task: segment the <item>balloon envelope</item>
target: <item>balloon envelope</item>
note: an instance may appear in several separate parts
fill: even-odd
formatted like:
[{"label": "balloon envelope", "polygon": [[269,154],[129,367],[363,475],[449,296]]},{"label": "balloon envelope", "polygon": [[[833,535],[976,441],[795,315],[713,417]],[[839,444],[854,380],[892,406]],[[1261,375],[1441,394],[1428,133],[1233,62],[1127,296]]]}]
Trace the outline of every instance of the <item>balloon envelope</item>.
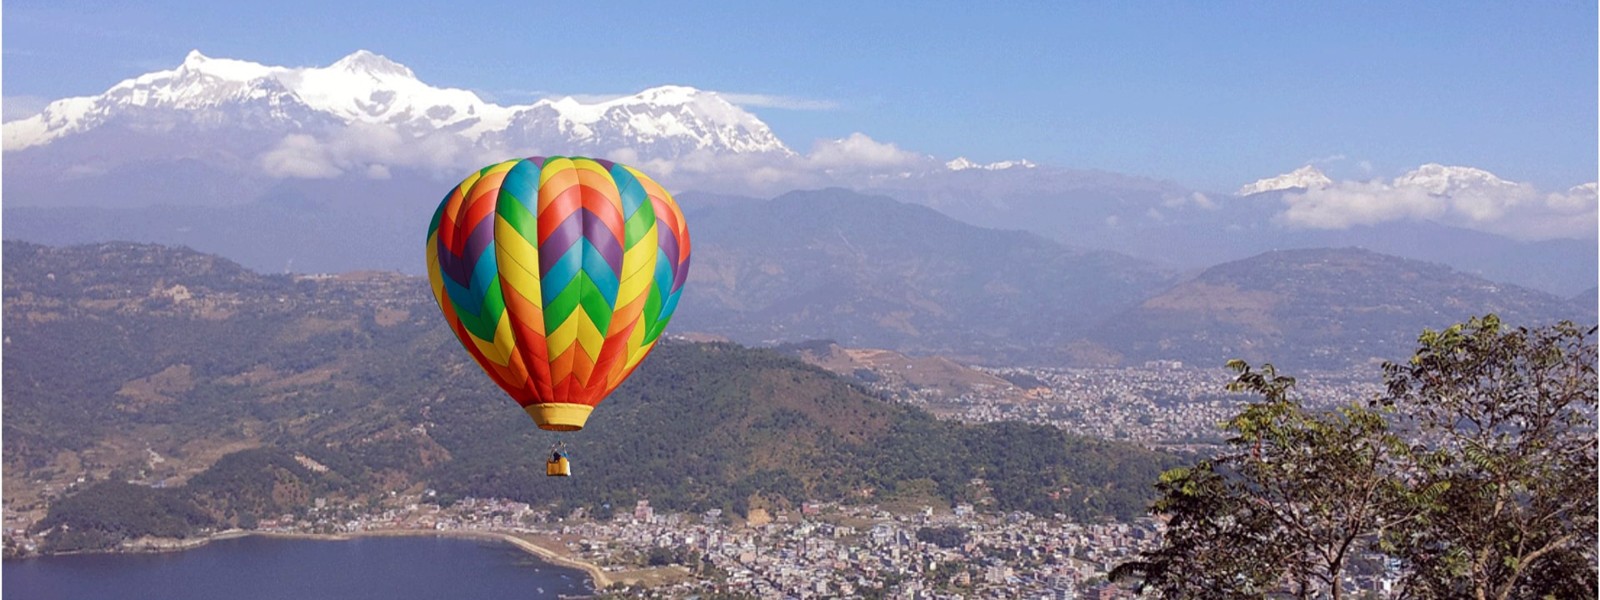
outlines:
[{"label": "balloon envelope", "polygon": [[442,200],[429,225],[426,258],[432,291],[448,324],[477,364],[546,430],[581,430],[594,406],[616,388],[650,352],[670,319],[681,294],[690,261],[690,239],[681,210],[663,187],[632,167],[604,160],[578,157],[534,157],[500,162],[469,175]]}]

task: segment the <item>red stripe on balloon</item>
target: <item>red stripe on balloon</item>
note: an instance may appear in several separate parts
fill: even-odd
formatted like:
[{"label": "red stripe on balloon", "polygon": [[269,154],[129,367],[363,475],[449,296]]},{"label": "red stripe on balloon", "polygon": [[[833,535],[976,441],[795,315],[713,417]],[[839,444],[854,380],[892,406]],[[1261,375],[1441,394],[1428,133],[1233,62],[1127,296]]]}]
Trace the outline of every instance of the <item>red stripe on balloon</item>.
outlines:
[{"label": "red stripe on balloon", "polygon": [[537,217],[538,223],[538,244],[542,246],[552,233],[572,214],[582,206],[582,193],[578,186],[571,186],[559,192],[544,209],[542,209]]},{"label": "red stripe on balloon", "polygon": [[502,277],[501,286],[506,305],[507,316],[512,320],[512,327],[516,340],[516,351],[527,366],[531,389],[538,402],[549,402],[554,399],[546,338],[544,334],[544,320],[541,308],[524,297]]},{"label": "red stripe on balloon", "polygon": [[603,397],[614,389],[610,382],[615,379],[611,376],[625,364],[630,344],[630,337],[642,313],[649,294],[644,294],[614,311],[610,328],[596,363],[595,371],[596,375],[591,379],[589,387],[593,389],[598,388],[598,396]]},{"label": "red stripe on balloon", "polygon": [[[475,183],[468,195],[468,200],[462,210],[464,216],[459,225],[463,233],[478,231],[478,227],[483,220],[490,217],[495,211],[500,186],[504,179],[504,172],[484,176]],[[464,253],[467,243],[463,242],[461,248],[451,248],[458,254]]]},{"label": "red stripe on balloon", "polygon": [[458,227],[457,222],[457,217],[463,198],[462,186],[458,185],[445,202],[445,207],[441,214],[440,225],[436,231],[441,248],[450,249],[459,255],[459,248],[464,246],[464,240],[458,244],[456,240]]},{"label": "red stripe on balloon", "polygon": [[[449,319],[452,330],[458,339],[480,367],[496,384],[520,405],[527,405],[533,401],[526,386],[519,382],[514,383],[507,378],[494,363],[481,353],[462,323],[457,319]],[[447,316],[455,313],[447,295],[442,297],[441,304]]]}]

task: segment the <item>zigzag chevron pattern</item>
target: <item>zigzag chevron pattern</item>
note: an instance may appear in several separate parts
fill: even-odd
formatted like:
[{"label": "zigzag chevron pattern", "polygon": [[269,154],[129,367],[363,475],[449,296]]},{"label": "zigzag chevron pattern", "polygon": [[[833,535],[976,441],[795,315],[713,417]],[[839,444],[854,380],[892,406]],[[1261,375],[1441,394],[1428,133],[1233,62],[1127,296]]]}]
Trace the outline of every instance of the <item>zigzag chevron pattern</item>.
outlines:
[{"label": "zigzag chevron pattern", "polygon": [[521,406],[553,403],[595,405],[619,385],[649,353],[667,325],[681,295],[690,262],[690,239],[680,207],[661,186],[632,167],[604,160],[578,157],[535,157],[495,163],[468,176],[442,200],[429,226],[426,258],[431,287],[446,321],[474,360]]}]

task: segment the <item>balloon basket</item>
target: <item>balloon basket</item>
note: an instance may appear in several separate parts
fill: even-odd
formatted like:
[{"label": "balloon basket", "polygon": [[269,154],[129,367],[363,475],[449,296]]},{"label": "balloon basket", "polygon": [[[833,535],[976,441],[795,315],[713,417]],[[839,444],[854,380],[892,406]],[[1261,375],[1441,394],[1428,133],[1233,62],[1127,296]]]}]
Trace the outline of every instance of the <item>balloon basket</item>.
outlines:
[{"label": "balloon basket", "polygon": [[556,458],[547,461],[547,476],[554,477],[567,477],[571,476],[570,461],[565,457]]}]

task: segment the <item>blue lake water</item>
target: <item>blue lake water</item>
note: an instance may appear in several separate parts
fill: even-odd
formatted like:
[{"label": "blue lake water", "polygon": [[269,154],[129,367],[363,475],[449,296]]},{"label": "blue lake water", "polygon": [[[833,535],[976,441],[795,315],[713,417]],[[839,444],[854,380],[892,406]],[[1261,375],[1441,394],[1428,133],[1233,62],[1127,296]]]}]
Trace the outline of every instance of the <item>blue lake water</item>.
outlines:
[{"label": "blue lake water", "polygon": [[90,600],[94,599],[229,600],[325,599],[358,600],[554,598],[592,593],[589,576],[580,570],[551,565],[506,543],[441,537],[374,537],[339,540],[282,539],[255,536],[217,541],[192,550],[157,554],[104,554],[57,556],[5,561],[0,567],[3,596],[8,600]]}]

